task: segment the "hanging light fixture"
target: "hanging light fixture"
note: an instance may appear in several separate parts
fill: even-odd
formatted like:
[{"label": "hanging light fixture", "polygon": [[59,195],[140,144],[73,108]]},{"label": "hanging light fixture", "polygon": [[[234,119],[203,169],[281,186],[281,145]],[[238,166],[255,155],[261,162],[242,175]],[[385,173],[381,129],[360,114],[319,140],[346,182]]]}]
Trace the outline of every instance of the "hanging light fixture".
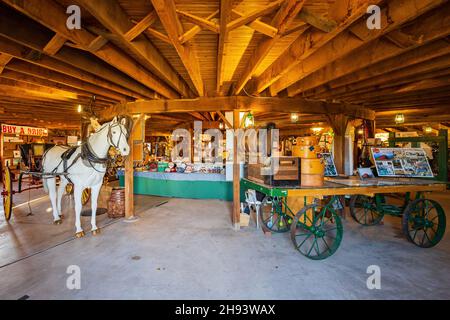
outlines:
[{"label": "hanging light fixture", "polygon": [[244,127],[246,128],[254,126],[254,116],[250,113],[252,112],[248,112],[248,114],[246,116],[244,123]]},{"label": "hanging light fixture", "polygon": [[432,127],[428,126],[429,127],[425,127],[425,132],[428,133],[428,134],[433,132],[433,131]]},{"label": "hanging light fixture", "polygon": [[405,122],[405,118],[403,114],[398,114],[395,116],[395,120],[396,124],[403,124]]},{"label": "hanging light fixture", "polygon": [[222,130],[224,129],[224,125],[221,121],[219,124],[219,129]]},{"label": "hanging light fixture", "polygon": [[290,118],[292,123],[294,123],[298,122],[299,118],[299,117],[298,113],[291,113]]},{"label": "hanging light fixture", "polygon": [[78,106],[78,113],[81,113],[82,111],[82,107],[80,103]]}]

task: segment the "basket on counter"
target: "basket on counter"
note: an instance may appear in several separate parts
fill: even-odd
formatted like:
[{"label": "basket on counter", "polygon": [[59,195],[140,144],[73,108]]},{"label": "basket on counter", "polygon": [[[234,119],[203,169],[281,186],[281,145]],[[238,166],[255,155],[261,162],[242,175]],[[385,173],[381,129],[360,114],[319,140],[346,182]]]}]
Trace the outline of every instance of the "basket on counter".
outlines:
[{"label": "basket on counter", "polygon": [[125,217],[125,188],[121,187],[114,187],[112,190],[110,198],[108,202],[108,217],[111,218],[120,218]]}]

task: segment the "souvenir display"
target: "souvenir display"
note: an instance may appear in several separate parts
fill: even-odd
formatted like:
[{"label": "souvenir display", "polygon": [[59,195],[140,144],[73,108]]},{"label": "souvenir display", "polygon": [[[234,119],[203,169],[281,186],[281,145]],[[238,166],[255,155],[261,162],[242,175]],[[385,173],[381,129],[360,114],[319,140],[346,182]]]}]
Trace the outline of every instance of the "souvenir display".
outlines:
[{"label": "souvenir display", "polygon": [[371,150],[373,159],[379,176],[382,177],[402,177],[425,178],[433,178],[434,176],[425,151],[424,149],[416,148],[372,148]]}]

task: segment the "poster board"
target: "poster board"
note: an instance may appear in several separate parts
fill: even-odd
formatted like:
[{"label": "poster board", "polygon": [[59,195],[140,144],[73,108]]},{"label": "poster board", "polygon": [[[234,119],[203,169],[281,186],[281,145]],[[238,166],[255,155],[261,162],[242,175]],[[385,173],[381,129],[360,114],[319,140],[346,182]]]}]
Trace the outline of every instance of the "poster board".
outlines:
[{"label": "poster board", "polygon": [[325,169],[325,177],[334,177],[338,176],[338,174],[337,169],[335,164],[333,155],[330,153],[320,153],[321,157],[324,159]]},{"label": "poster board", "polygon": [[371,148],[372,157],[374,161],[377,171],[379,177],[402,177],[425,178],[434,178],[434,176],[426,154],[425,150],[420,148]]}]

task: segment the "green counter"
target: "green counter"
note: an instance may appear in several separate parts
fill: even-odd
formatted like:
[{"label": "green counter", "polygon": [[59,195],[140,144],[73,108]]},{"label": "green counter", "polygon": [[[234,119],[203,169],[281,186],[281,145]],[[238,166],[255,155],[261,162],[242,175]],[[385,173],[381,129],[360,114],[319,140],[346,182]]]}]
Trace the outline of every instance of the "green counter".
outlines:
[{"label": "green counter", "polygon": [[[181,173],[145,172],[134,172],[134,193],[142,195],[150,195],[166,197],[186,198],[193,199],[218,199],[228,201],[233,201],[233,188],[232,181],[225,181],[225,175],[217,174],[189,173],[191,174]],[[124,187],[124,179],[123,170],[118,173],[120,186]]]}]

